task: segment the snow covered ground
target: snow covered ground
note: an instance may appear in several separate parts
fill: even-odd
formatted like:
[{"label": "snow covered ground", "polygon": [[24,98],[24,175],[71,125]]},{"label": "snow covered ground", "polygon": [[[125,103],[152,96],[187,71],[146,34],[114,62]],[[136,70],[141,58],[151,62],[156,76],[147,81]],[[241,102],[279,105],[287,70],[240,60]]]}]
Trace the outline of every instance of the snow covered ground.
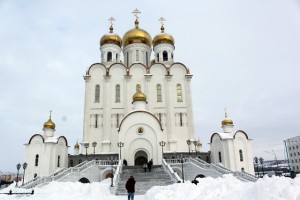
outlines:
[{"label": "snow covered ground", "polygon": [[[195,185],[189,182],[182,184],[179,183],[167,186],[156,186],[152,188],[144,195],[135,196],[135,200],[194,200],[198,199],[205,200],[213,200],[217,199],[228,200],[300,200],[300,176],[293,179],[282,177],[274,177],[270,178],[266,176],[262,179],[259,179],[256,183],[242,182],[230,175],[226,175],[222,178],[211,178],[199,179],[199,184]],[[99,183],[83,184],[76,182],[53,182],[41,188],[35,188],[35,195],[8,195],[0,194],[0,199],[6,199],[4,200],[15,199],[50,200],[63,200],[67,199],[78,200],[86,199],[91,200],[101,199],[108,200],[116,200],[127,199],[127,196],[117,196],[111,195],[109,190],[110,180],[107,179]],[[8,192],[10,189],[14,192],[30,192],[32,190],[16,189],[13,184],[7,188],[0,190],[0,193]]]}]

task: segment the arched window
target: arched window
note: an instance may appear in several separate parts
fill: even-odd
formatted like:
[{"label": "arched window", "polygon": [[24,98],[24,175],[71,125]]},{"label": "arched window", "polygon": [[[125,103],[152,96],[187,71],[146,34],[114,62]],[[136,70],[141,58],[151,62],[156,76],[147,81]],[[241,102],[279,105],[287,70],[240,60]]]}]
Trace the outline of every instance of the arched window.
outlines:
[{"label": "arched window", "polygon": [[37,154],[35,157],[35,166],[38,166],[39,159],[39,155]]},{"label": "arched window", "polygon": [[168,55],[167,51],[163,51],[163,61],[168,61]]},{"label": "arched window", "polygon": [[183,126],[183,117],[182,113],[179,113],[180,121],[180,126]]},{"label": "arched window", "polygon": [[222,161],[221,152],[219,151],[218,153],[219,157],[219,161],[221,164]]},{"label": "arched window", "polygon": [[139,50],[136,50],[136,60],[138,63],[139,59]]},{"label": "arched window", "polygon": [[97,85],[95,87],[95,103],[99,103],[100,101],[100,87],[101,86]]},{"label": "arched window", "polygon": [[72,160],[70,160],[70,167],[73,167],[74,165],[74,161]]},{"label": "arched window", "polygon": [[157,102],[162,102],[162,98],[161,85],[159,84],[158,83],[156,87],[157,91]]},{"label": "arched window", "polygon": [[136,86],[136,92],[141,91],[141,86],[142,85],[138,84]]},{"label": "arched window", "polygon": [[118,85],[120,84],[116,85],[116,91],[115,102],[120,102],[120,85]]},{"label": "arched window", "polygon": [[98,128],[98,114],[95,114],[95,128]]},{"label": "arched window", "polygon": [[159,63],[159,53],[156,54],[157,60]]},{"label": "arched window", "polygon": [[240,161],[243,161],[243,153],[241,149],[239,151]]},{"label": "arched window", "polygon": [[116,61],[118,61],[118,54],[116,54]]},{"label": "arched window", "polygon": [[58,155],[57,166],[58,167],[60,167],[60,155]]},{"label": "arched window", "polygon": [[182,92],[181,85],[179,84],[177,84],[177,102],[182,102]]},{"label": "arched window", "polygon": [[146,52],[146,65],[148,68],[148,52]]},{"label": "arched window", "polygon": [[112,52],[108,52],[107,55],[107,62],[113,61],[112,60]]},{"label": "arched window", "polygon": [[119,128],[119,120],[120,114],[116,114],[116,128]]}]

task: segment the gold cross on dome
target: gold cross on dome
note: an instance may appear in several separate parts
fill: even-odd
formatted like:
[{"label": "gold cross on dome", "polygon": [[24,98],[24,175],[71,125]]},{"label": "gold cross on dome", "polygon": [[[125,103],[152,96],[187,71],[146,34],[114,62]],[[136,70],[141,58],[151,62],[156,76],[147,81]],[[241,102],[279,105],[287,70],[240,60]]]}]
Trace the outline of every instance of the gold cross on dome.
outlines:
[{"label": "gold cross on dome", "polygon": [[227,118],[227,112],[226,108],[224,108],[225,112],[225,118]]},{"label": "gold cross on dome", "polygon": [[52,111],[52,110],[50,110],[50,117],[51,119]]},{"label": "gold cross on dome", "polygon": [[162,25],[163,27],[164,25],[164,21],[165,23],[166,19],[162,17],[158,20],[158,22],[159,20]]},{"label": "gold cross on dome", "polygon": [[107,20],[109,21],[111,26],[113,25],[113,21],[115,21],[115,18],[113,17],[111,17]]},{"label": "gold cross on dome", "polygon": [[136,18],[137,21],[139,19],[138,14],[142,13],[136,8],[132,13],[133,13]]}]

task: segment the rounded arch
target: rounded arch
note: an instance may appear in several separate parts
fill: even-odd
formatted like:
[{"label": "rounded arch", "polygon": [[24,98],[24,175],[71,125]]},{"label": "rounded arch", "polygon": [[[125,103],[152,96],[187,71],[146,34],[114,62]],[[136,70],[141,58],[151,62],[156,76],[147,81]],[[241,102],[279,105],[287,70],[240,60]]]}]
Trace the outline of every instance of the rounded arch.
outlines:
[{"label": "rounded arch", "polygon": [[136,65],[141,67],[144,71],[144,74],[147,74],[148,72],[147,68],[144,64],[140,63],[133,63],[132,65],[128,67],[128,72],[129,74],[128,75],[132,74],[131,73],[131,71]]},{"label": "rounded arch", "polygon": [[245,135],[246,139],[249,139],[247,134],[243,131],[242,130],[238,130],[238,132],[237,130],[233,136],[234,140],[235,138],[237,133],[243,133]]},{"label": "rounded arch", "polygon": [[212,143],[213,138],[216,134],[220,139],[221,141],[222,139],[222,137],[218,134],[220,133],[213,133],[210,140],[210,143]]},{"label": "rounded arch", "polygon": [[156,67],[160,67],[164,68],[165,71],[165,75],[168,75],[168,68],[166,67],[167,66],[161,63],[153,63],[149,68],[149,73],[151,73],[151,70]]},{"label": "rounded arch", "polygon": [[181,178],[182,178],[182,174],[181,167],[173,166],[172,169],[176,174],[177,172],[177,175]]},{"label": "rounded arch", "polygon": [[65,141],[66,146],[68,146],[68,142],[65,136],[59,136],[59,137],[56,143],[58,144],[59,140],[61,139]]},{"label": "rounded arch", "polygon": [[163,129],[160,121],[158,121],[160,120],[156,118],[155,115],[154,115],[151,113],[147,111],[139,110],[135,111],[134,111],[126,115],[122,120],[119,127],[118,132],[119,132],[125,119],[131,115],[135,113],[140,113],[138,112],[142,113],[146,113],[149,114],[156,119],[156,121],[159,123],[160,127],[160,128],[163,132]]},{"label": "rounded arch", "polygon": [[179,62],[176,62],[172,64],[169,68],[170,74],[173,74],[171,72],[172,68],[174,68],[176,66],[180,66],[184,68],[186,72],[186,76],[187,75],[190,73],[188,68],[183,64]]},{"label": "rounded arch", "polygon": [[[107,179],[108,178],[112,178],[113,176],[112,172],[111,171],[111,167],[108,167],[104,169],[101,174],[101,180]],[[113,173],[115,171],[113,167]]]},{"label": "rounded arch", "polygon": [[128,70],[124,64],[122,63],[113,63],[113,64],[109,66],[107,70],[108,70],[108,75],[111,75],[111,70],[116,67],[119,67],[124,68],[125,71],[123,72],[125,72],[124,75],[127,75],[128,71]]},{"label": "rounded arch", "polygon": [[36,137],[41,137],[44,144],[44,139],[42,135],[40,134],[36,134],[34,135],[29,139],[29,143],[27,144],[30,144],[33,138]]},{"label": "rounded arch", "polygon": [[199,174],[195,176],[195,179],[200,178],[206,178],[206,176],[202,174]]},{"label": "rounded arch", "polygon": [[143,165],[144,163],[148,163],[149,158],[149,154],[146,149],[137,149],[134,154],[134,165]]},{"label": "rounded arch", "polygon": [[88,69],[87,68],[86,75],[90,75],[90,72],[92,68],[99,66],[99,67],[103,67],[106,72],[107,70],[107,68],[105,67],[106,66],[101,63],[96,63],[92,64]]},{"label": "rounded arch", "polygon": [[88,179],[84,177],[83,177],[79,179],[79,182],[84,183],[90,183],[89,179]]}]

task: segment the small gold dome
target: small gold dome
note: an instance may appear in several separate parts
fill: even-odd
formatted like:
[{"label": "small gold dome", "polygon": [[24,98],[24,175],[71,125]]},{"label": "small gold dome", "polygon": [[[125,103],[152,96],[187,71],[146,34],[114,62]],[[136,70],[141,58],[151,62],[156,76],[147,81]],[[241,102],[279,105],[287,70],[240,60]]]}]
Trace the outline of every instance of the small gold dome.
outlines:
[{"label": "small gold dome", "polygon": [[79,149],[80,147],[78,143],[78,141],[74,146],[74,148]]},{"label": "small gold dome", "polygon": [[55,124],[56,123],[52,122],[51,118],[51,114],[47,122],[44,123],[44,128],[56,129],[55,128]]},{"label": "small gold dome", "polygon": [[133,96],[133,98],[132,96],[133,101],[146,101],[147,99],[146,95],[140,91],[137,91]]},{"label": "small gold dome", "polygon": [[225,110],[225,119],[221,122],[223,127],[223,125],[233,125],[233,121],[227,117],[226,107]]},{"label": "small gold dome", "polygon": [[103,35],[100,41],[100,46],[102,46],[106,44],[114,44],[119,46],[120,48],[122,44],[122,40],[121,39],[117,34],[113,33],[113,28],[111,25],[110,30],[111,31],[107,34]]},{"label": "small gold dome", "polygon": [[139,28],[139,23],[136,19],[135,24],[135,28],[130,30],[125,33],[122,40],[123,42],[123,47],[124,47],[130,44],[137,43],[142,43],[147,45],[151,47],[151,42],[152,40],[150,34],[144,30]]},{"label": "small gold dome", "polygon": [[175,42],[173,36],[169,34],[165,33],[164,32],[164,26],[162,26],[161,29],[161,33],[155,36],[152,42],[154,48],[156,45],[163,44],[170,44],[174,46]]}]

